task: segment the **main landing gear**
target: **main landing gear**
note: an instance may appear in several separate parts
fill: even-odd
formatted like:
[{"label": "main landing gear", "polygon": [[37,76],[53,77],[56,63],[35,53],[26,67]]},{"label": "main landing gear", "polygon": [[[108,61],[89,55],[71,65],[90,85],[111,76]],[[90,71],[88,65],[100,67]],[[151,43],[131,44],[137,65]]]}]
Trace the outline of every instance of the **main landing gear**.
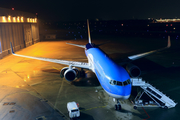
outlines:
[{"label": "main landing gear", "polygon": [[117,100],[117,104],[115,104],[115,110],[121,110],[121,105],[118,99]]},{"label": "main landing gear", "polygon": [[78,71],[78,73],[77,78],[84,77],[86,76],[85,72],[82,67],[81,70]]},{"label": "main landing gear", "polygon": [[84,72],[83,68],[81,68],[80,75],[81,77],[85,77],[85,70]]}]

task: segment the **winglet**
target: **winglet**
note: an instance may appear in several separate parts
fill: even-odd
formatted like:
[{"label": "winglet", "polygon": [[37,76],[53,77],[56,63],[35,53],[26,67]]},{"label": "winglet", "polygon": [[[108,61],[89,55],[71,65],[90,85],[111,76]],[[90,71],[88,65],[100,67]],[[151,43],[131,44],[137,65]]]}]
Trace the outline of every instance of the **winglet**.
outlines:
[{"label": "winglet", "polygon": [[168,35],[168,43],[167,48],[171,47],[170,35],[169,37]]},{"label": "winglet", "polygon": [[91,43],[90,31],[89,26],[89,20],[87,18],[87,22],[88,32],[89,43]]},{"label": "winglet", "polygon": [[12,43],[10,41],[11,53],[14,54],[15,54],[13,50]]}]

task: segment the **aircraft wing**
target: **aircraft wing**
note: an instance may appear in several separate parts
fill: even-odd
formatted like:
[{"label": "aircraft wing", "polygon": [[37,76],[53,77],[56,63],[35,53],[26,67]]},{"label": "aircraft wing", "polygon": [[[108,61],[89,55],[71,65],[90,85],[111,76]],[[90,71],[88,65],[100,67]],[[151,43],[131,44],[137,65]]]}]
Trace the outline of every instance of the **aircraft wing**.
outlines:
[{"label": "aircraft wing", "polygon": [[88,69],[90,69],[90,67],[88,63],[83,62],[69,61],[65,60],[53,59],[49,58],[35,57],[23,55],[17,54],[15,54],[13,50],[12,43],[10,43],[11,47],[11,51],[13,55],[22,57],[34,59],[39,60],[50,62],[62,64],[66,65],[70,65],[76,67]]},{"label": "aircraft wing", "polygon": [[151,51],[139,54],[130,56],[127,57],[131,60],[135,60],[146,56],[154,53],[157,52],[161,51],[170,47],[171,45],[170,36],[168,36],[168,42],[167,47],[156,50]]}]

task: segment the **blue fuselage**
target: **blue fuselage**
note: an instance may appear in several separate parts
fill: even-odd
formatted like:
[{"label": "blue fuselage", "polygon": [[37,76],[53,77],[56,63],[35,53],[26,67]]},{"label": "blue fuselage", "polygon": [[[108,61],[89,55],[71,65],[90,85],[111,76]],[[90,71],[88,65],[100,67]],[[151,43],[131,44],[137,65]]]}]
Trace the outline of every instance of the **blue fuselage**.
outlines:
[{"label": "blue fuselage", "polygon": [[96,75],[101,85],[106,92],[111,96],[117,99],[128,99],[131,93],[131,84],[130,77],[126,70],[122,67],[113,62],[105,53],[93,44],[88,43],[86,46],[85,52],[92,70]]}]

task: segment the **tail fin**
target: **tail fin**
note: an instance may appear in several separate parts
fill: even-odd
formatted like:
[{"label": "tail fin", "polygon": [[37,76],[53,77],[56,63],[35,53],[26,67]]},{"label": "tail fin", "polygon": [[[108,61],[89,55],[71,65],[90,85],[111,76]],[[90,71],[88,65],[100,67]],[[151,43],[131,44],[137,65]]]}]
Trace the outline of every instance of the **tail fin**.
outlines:
[{"label": "tail fin", "polygon": [[89,20],[87,18],[87,23],[88,31],[88,35],[89,43],[91,43],[90,31],[89,26]]},{"label": "tail fin", "polygon": [[11,53],[14,54],[15,54],[13,50],[12,43],[10,41]]}]

